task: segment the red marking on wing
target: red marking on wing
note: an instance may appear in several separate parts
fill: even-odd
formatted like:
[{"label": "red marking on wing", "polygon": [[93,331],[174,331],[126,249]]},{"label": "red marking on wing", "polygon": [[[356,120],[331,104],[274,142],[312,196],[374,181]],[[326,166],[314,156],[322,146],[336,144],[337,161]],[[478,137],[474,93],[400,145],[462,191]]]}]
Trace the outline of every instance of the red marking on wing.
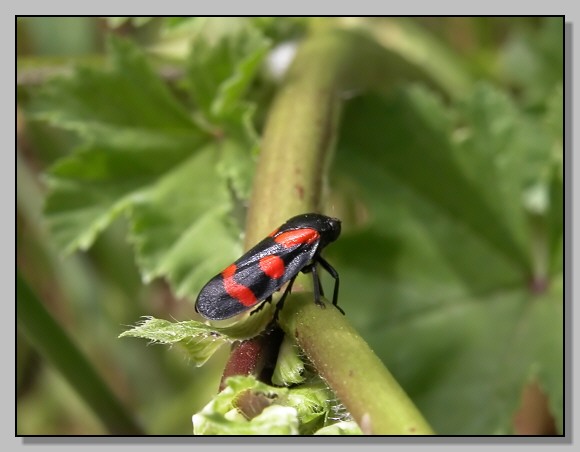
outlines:
[{"label": "red marking on wing", "polygon": [[268,276],[273,279],[277,279],[283,276],[285,269],[285,265],[283,261],[279,256],[275,255],[268,255],[260,259],[259,264],[262,271]]},{"label": "red marking on wing", "polygon": [[232,264],[223,271],[222,274],[224,287],[229,296],[235,299],[245,306],[252,306],[258,302],[253,292],[247,287],[236,282],[233,277],[237,268],[235,264]]},{"label": "red marking on wing", "polygon": [[280,233],[278,236],[274,237],[275,242],[276,242],[287,248],[291,248],[297,245],[304,244],[310,244],[314,242],[319,239],[320,235],[315,229],[307,228],[301,228],[303,229],[292,230]]}]

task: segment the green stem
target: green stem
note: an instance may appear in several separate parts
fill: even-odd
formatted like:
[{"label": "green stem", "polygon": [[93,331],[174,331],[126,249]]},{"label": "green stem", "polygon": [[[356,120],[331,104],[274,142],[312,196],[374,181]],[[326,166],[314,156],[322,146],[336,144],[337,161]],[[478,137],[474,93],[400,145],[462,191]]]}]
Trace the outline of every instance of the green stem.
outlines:
[{"label": "green stem", "polygon": [[[292,215],[313,211],[329,213],[323,199],[329,162],[333,152],[344,92],[374,86],[383,89],[401,79],[422,77],[420,73],[358,32],[330,31],[313,36],[301,45],[271,108],[266,126],[246,226],[246,249],[259,241],[265,235]],[[298,295],[284,306],[282,322],[286,332],[294,337],[332,388],[366,433],[381,434],[433,434],[431,429],[393,378],[368,346],[335,309],[322,310],[313,305],[311,295],[302,296],[308,303],[296,303]],[[304,290],[304,285],[296,284],[295,291]]]},{"label": "green stem", "polygon": [[263,137],[246,224],[246,249],[258,242],[275,227],[291,216],[312,211],[330,213],[324,204],[324,195],[326,191],[326,176],[336,140],[338,124],[343,100],[348,94],[372,87],[384,91],[391,89],[401,81],[420,80],[426,83],[431,83],[422,71],[359,31],[330,30],[318,33],[301,44],[270,109]]},{"label": "green stem", "polygon": [[93,410],[107,428],[111,434],[144,435],[143,431],[127,412],[120,402],[110,390],[83,354],[68,337],[46,309],[23,278],[17,272],[17,321],[18,329],[49,363],[55,366]]},{"label": "green stem", "polygon": [[280,323],[285,333],[293,337],[320,374],[353,417],[365,434],[384,435],[432,435],[434,432],[404,391],[367,344],[349,324],[346,317],[330,304],[325,304],[326,310],[313,303],[313,294],[309,293],[291,294],[281,313]]},{"label": "green stem", "polygon": [[320,206],[324,169],[330,156],[340,106],[335,80],[337,68],[340,64],[342,45],[339,39],[325,37],[308,41],[301,47],[271,108],[264,134],[247,223],[246,246],[257,242],[274,227],[293,215],[318,210]]},{"label": "green stem", "polygon": [[[260,240],[275,227],[293,215],[320,210],[321,198],[325,168],[329,161],[336,130],[340,104],[339,93],[337,89],[339,77],[351,52],[352,41],[344,38],[344,34],[331,33],[309,39],[301,46],[269,112],[268,120],[264,133],[246,225],[245,248],[249,248]],[[257,337],[245,346],[234,348],[224,371],[223,378],[232,374],[231,369],[249,369],[256,374],[262,373],[259,367],[264,360],[262,341]]]}]

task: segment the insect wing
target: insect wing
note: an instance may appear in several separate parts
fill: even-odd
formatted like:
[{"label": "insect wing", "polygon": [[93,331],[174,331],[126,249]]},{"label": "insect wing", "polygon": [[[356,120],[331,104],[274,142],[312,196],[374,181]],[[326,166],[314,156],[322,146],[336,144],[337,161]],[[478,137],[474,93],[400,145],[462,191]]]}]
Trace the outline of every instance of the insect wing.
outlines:
[{"label": "insect wing", "polygon": [[212,278],[201,291],[196,302],[196,310],[207,319],[220,320],[232,317],[245,311],[269,297],[285,283],[294,277],[312,259],[316,252],[318,243],[314,240],[287,240],[289,236],[283,236],[281,232],[282,239],[277,241],[277,237],[267,237],[219,274]]}]

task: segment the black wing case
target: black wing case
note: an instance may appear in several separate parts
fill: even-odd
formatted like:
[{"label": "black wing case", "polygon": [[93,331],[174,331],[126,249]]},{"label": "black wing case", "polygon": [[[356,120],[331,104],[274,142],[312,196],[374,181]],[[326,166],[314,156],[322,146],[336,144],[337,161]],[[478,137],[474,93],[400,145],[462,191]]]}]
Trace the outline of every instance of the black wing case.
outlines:
[{"label": "black wing case", "polygon": [[[267,237],[219,274],[212,278],[202,289],[196,301],[196,311],[208,319],[219,320],[230,318],[247,310],[265,300],[301,271],[315,255],[318,248],[318,243],[301,243],[289,248],[277,242],[271,237]],[[283,263],[283,271],[279,271],[279,277],[272,277],[265,273],[260,264],[263,259],[270,256],[277,256]]]}]

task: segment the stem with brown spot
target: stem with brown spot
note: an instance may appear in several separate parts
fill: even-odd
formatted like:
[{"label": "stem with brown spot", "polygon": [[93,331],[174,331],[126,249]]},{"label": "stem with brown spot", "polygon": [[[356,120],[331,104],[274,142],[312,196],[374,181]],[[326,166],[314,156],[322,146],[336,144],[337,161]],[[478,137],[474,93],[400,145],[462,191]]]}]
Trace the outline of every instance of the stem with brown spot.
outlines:
[{"label": "stem with brown spot", "polygon": [[[264,134],[246,225],[245,249],[249,249],[277,226],[293,215],[309,212],[329,213],[324,204],[323,196],[328,165],[333,152],[341,106],[341,96],[343,92],[379,84],[392,86],[397,79],[420,76],[416,70],[405,65],[398,57],[388,53],[370,39],[356,33],[335,30],[322,33],[308,39],[301,45],[270,110]],[[292,301],[286,303],[280,321],[285,333],[295,338],[319,372],[366,433],[379,434],[433,434],[432,430],[395,380],[368,346],[348,324],[345,317],[333,308],[322,310],[312,302],[312,294],[292,294]],[[255,373],[263,356],[256,344],[263,343],[256,339],[250,348],[255,354],[256,366],[250,362],[247,355],[243,356],[244,365],[253,368]],[[242,358],[233,351],[228,367],[235,368],[235,361]],[[304,289],[297,284],[295,292]]]}]

